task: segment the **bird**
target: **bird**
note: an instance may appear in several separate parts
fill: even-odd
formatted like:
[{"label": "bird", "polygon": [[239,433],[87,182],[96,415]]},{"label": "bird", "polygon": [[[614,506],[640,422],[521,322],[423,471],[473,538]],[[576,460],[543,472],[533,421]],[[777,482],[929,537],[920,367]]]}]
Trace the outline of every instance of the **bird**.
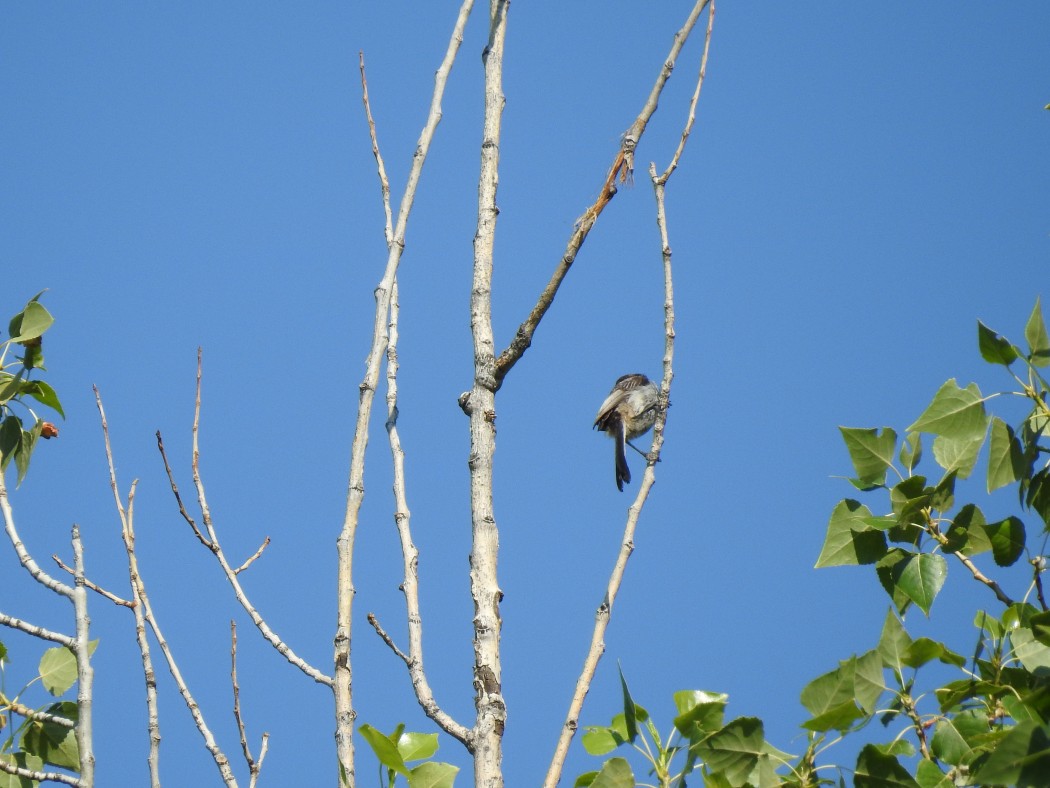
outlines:
[{"label": "bird", "polygon": [[[618,490],[623,491],[623,484],[631,482],[631,474],[625,457],[625,444],[649,431],[655,423],[659,407],[659,391],[657,385],[641,373],[631,373],[620,377],[600,407],[594,423],[595,428],[607,433],[615,442],[615,479]],[[642,452],[632,445],[635,450]]]}]

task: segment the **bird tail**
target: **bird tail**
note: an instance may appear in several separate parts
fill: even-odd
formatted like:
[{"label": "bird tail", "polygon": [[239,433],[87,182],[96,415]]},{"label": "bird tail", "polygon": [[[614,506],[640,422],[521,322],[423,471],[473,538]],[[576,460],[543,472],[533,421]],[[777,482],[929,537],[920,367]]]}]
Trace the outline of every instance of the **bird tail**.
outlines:
[{"label": "bird tail", "polygon": [[618,490],[623,491],[623,484],[631,482],[631,474],[627,462],[625,453],[626,431],[626,426],[622,419],[618,419],[617,432],[615,437],[616,451],[615,469],[616,483]]}]

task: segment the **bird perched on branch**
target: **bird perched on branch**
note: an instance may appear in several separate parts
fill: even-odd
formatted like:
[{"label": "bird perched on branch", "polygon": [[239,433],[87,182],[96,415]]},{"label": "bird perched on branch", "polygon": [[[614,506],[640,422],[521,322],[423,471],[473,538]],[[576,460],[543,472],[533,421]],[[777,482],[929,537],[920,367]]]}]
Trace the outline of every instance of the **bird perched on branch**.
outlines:
[{"label": "bird perched on branch", "polygon": [[629,441],[646,433],[654,425],[659,407],[659,388],[643,374],[633,373],[619,377],[611,392],[601,405],[593,426],[607,434],[615,440],[615,476],[617,488],[622,492],[624,482],[631,482],[631,474],[625,457],[625,444],[644,454]]}]

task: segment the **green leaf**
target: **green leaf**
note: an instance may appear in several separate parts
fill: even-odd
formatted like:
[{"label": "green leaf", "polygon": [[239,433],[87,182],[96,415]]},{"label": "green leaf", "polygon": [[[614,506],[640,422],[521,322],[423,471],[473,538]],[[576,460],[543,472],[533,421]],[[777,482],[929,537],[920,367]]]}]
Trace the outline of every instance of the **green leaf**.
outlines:
[{"label": "green leaf", "polygon": [[60,402],[56,393],[52,387],[43,381],[31,381],[25,389],[24,393],[56,411],[65,419],[65,415]]},{"label": "green leaf", "polygon": [[944,512],[948,511],[954,507],[954,498],[955,484],[958,474],[958,470],[950,470],[942,479],[933,490],[929,500],[929,504],[932,509],[938,512]]},{"label": "green leaf", "polygon": [[22,430],[20,438],[20,444],[15,453],[14,458],[17,470],[17,479],[16,486],[21,484],[28,471],[31,456],[38,438],[41,432],[42,422],[37,421],[30,430]]},{"label": "green leaf", "polygon": [[947,572],[947,563],[942,555],[922,553],[900,562],[894,566],[894,580],[896,587],[917,605],[928,617],[930,607],[943,585]]},{"label": "green leaf", "polygon": [[79,752],[74,729],[48,722],[32,721],[26,723],[21,740],[22,749],[39,757],[47,764],[73,770],[79,770]]},{"label": "green leaf", "polygon": [[1028,671],[1043,673],[1050,671],[1050,648],[1038,641],[1030,628],[1017,628],[1010,633],[1011,642],[1014,648],[1014,655]]},{"label": "green leaf", "polygon": [[404,762],[427,759],[433,756],[438,749],[438,735],[434,733],[429,734],[414,732],[405,732],[400,735],[397,742],[397,748]]},{"label": "green leaf", "polygon": [[21,447],[22,431],[22,422],[16,415],[8,415],[0,425],[0,458],[1,466],[4,470]]},{"label": "green leaf", "polygon": [[390,769],[405,776],[409,776],[409,771],[395,743],[383,733],[366,723],[359,726],[358,730],[364,739],[368,742],[380,763]]},{"label": "green leaf", "polygon": [[1025,472],[1025,465],[1023,449],[1012,428],[996,415],[991,422],[991,431],[987,477],[987,489],[988,493],[1021,479]]},{"label": "green leaf", "polygon": [[1032,364],[1040,367],[1050,365],[1050,341],[1041,311],[1040,301],[1038,297],[1025,329],[1025,335],[1030,351],[1029,359]]},{"label": "green leaf", "polygon": [[857,501],[847,498],[836,505],[829,521],[824,544],[815,566],[818,568],[832,566],[870,564],[878,560],[886,553],[886,539],[885,534],[865,521],[873,515],[868,508]]},{"label": "green leaf", "polygon": [[888,427],[883,428],[881,434],[875,429],[848,428],[839,426],[839,428],[848,450],[858,479],[865,484],[876,486],[884,484],[887,470],[892,464],[897,438],[895,431]]},{"label": "green leaf", "polygon": [[1019,350],[1003,337],[978,320],[978,331],[979,347],[982,357],[990,363],[1008,366],[1021,355]]},{"label": "green leaf", "polygon": [[76,658],[72,651],[64,646],[46,649],[40,660],[38,668],[43,685],[51,695],[58,696],[70,689],[77,680],[77,669]]},{"label": "green leaf", "polygon": [[723,693],[714,693],[702,691],[680,691],[673,694],[678,713],[674,720],[674,726],[684,736],[692,740],[697,732],[705,734],[720,729],[724,723],[724,711],[728,701],[728,695]]},{"label": "green leaf", "polygon": [[590,784],[591,788],[635,788],[635,779],[632,771],[628,763],[625,759],[617,757],[609,760],[604,763],[602,768]]},{"label": "green leaf", "polygon": [[921,434],[917,432],[910,432],[902,443],[900,448],[899,459],[901,463],[909,473],[913,472],[921,460],[922,454]]},{"label": "green leaf", "polygon": [[980,390],[975,383],[971,383],[964,389],[960,388],[954,378],[949,380],[938,390],[930,404],[916,422],[909,427],[909,431],[917,431],[940,435],[955,439],[971,438],[984,433],[987,421]]},{"label": "green leaf", "polygon": [[944,549],[949,552],[958,552],[966,556],[976,555],[991,549],[991,543],[984,529],[986,521],[982,511],[973,504],[968,504],[959,510],[945,533],[948,541]]},{"label": "green leaf", "polygon": [[1033,617],[1039,613],[1039,609],[1026,602],[1014,603],[1007,607],[1001,615],[1000,620],[1004,630],[1008,631],[1022,627],[1026,628],[1030,627]]},{"label": "green leaf", "polygon": [[762,720],[755,718],[744,717],[735,719],[720,730],[711,734],[695,745],[697,751],[704,761],[707,768],[713,773],[721,773],[733,787],[746,785],[749,776],[758,764],[759,758],[763,754],[764,740],[764,730]]},{"label": "green leaf", "polygon": [[1045,788],[1050,770],[1050,727],[1029,722],[1023,722],[1010,729],[1000,741],[986,761],[977,768],[974,779],[981,784],[998,784],[1016,786],[1020,788]]},{"label": "green leaf", "polygon": [[[1050,612],[1040,612],[1030,618],[1029,625],[1032,630],[1035,637],[1042,645],[1050,646]],[[2,644],[0,644],[0,658],[2,658]]]},{"label": "green leaf", "polygon": [[934,490],[926,485],[926,479],[922,476],[912,476],[900,482],[890,490],[890,498],[892,509],[898,520],[899,528],[890,532],[890,539],[894,541],[903,541],[909,543],[916,543],[928,518],[924,510],[930,506]]},{"label": "green leaf", "polygon": [[983,528],[991,543],[994,560],[998,566],[1012,566],[1024,552],[1026,537],[1024,525],[1019,518],[1012,516],[1001,521],[987,525]]},{"label": "green leaf", "polygon": [[1027,506],[1038,514],[1043,521],[1045,526],[1050,530],[1050,469],[1045,468],[1033,476],[1030,480],[1025,500]]},{"label": "green leaf", "polygon": [[980,740],[988,731],[987,714],[974,710],[962,712],[951,717],[942,717],[936,724],[931,744],[932,753],[939,759],[948,764],[957,766],[969,763],[975,755],[974,747],[979,745]]},{"label": "green leaf", "polygon": [[853,728],[853,723],[857,721],[868,717],[853,699],[832,707],[806,721],[801,725],[804,729],[821,733],[833,730],[845,732]]},{"label": "green leaf", "polygon": [[924,760],[920,760],[916,768],[916,774],[915,776],[920,788],[956,788],[956,782],[943,773],[934,761]]},{"label": "green leaf", "polygon": [[873,713],[879,696],[884,688],[882,677],[882,656],[876,651],[870,651],[864,655],[840,662],[837,668],[814,679],[803,689],[800,700],[813,717],[802,726],[810,730],[823,731],[834,729],[842,731],[849,729],[854,721]]},{"label": "green leaf", "polygon": [[891,609],[889,610],[885,619],[877,650],[882,659],[883,665],[898,674],[903,671],[905,655],[913,642],[900,621]]},{"label": "green leaf", "polygon": [[900,572],[899,565],[911,560],[916,554],[901,548],[891,548],[882,559],[876,563],[876,573],[880,583],[890,596],[898,613],[902,616],[912,601],[897,585],[897,578]]},{"label": "green leaf", "polygon": [[589,754],[597,756],[607,754],[622,744],[626,744],[627,740],[625,732],[612,727],[589,726],[581,739],[583,746]]},{"label": "green leaf", "polygon": [[628,741],[633,743],[637,737],[637,729],[636,706],[630,693],[624,676],[622,671],[622,667],[618,666],[619,675],[621,683],[624,708],[624,718],[627,736]]},{"label": "green leaf", "polygon": [[9,332],[11,336],[10,342],[28,342],[41,336],[53,323],[54,319],[43,305],[34,300],[27,303],[26,307],[9,322]]},{"label": "green leaf", "polygon": [[959,478],[968,478],[976,464],[980,451],[986,438],[983,431],[974,435],[955,438],[944,435],[937,435],[933,442],[933,454],[936,462],[948,472],[955,471]]},{"label": "green leaf", "polygon": [[919,668],[935,659],[943,663],[961,667],[966,664],[966,658],[950,650],[942,643],[925,637],[921,637],[911,643],[903,655],[903,663],[910,667]]},{"label": "green leaf", "polygon": [[980,630],[987,632],[990,637],[994,639],[1000,639],[1005,635],[1005,630],[996,617],[989,615],[985,610],[978,610],[974,619],[974,626]]},{"label": "green leaf", "polygon": [[409,788],[452,788],[456,775],[459,771],[459,767],[446,763],[430,761],[419,765],[409,771],[408,784]]},{"label": "green leaf", "polygon": [[858,757],[854,778],[854,788],[919,788],[918,784],[894,756],[884,754],[874,745],[869,744],[862,749]]}]

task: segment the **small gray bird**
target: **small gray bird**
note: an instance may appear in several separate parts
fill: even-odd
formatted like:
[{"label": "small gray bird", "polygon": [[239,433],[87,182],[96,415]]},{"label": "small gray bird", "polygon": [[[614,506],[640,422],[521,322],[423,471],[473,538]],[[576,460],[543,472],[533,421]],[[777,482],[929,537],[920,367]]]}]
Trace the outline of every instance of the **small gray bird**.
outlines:
[{"label": "small gray bird", "polygon": [[608,434],[616,441],[615,468],[616,487],[622,492],[624,482],[631,482],[631,474],[625,457],[625,444],[649,431],[655,423],[659,405],[659,391],[657,385],[649,380],[644,374],[634,373],[619,377],[611,392],[602,404],[595,419],[594,427]]}]

